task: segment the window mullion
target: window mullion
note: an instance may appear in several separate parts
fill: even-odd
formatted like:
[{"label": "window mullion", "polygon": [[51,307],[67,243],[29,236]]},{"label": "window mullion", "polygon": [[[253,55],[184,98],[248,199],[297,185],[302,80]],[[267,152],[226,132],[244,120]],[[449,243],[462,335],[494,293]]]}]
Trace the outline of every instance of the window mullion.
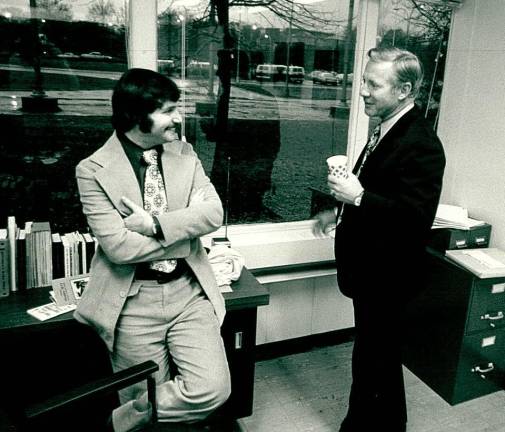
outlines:
[{"label": "window mullion", "polygon": [[363,103],[360,97],[360,82],[366,62],[368,50],[376,46],[380,13],[380,0],[360,0],[358,10],[357,39],[355,48],[356,52],[354,63],[354,79],[351,98],[349,124],[348,137],[348,155],[351,166],[355,163],[361,151],[367,140],[368,132],[369,118],[365,115]]}]

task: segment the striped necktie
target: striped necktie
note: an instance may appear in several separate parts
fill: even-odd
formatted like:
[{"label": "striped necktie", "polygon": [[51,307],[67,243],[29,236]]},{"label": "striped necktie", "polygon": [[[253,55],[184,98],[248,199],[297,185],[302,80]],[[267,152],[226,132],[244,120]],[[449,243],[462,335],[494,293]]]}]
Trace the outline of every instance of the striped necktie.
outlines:
[{"label": "striped necktie", "polygon": [[[163,213],[168,212],[165,190],[162,176],[158,166],[158,154],[155,148],[143,152],[143,157],[147,165],[145,176],[144,189],[144,209],[152,216],[158,216]],[[167,259],[163,260],[152,261],[149,266],[152,269],[162,272],[169,273],[176,269],[177,259]]]}]

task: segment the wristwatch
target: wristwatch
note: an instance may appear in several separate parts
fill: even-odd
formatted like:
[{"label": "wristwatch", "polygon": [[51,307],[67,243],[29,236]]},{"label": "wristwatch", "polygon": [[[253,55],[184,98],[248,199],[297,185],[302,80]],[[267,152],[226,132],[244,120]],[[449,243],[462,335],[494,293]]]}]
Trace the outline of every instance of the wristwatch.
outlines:
[{"label": "wristwatch", "polygon": [[354,200],[353,204],[356,206],[360,206],[361,202],[364,192],[364,189]]}]

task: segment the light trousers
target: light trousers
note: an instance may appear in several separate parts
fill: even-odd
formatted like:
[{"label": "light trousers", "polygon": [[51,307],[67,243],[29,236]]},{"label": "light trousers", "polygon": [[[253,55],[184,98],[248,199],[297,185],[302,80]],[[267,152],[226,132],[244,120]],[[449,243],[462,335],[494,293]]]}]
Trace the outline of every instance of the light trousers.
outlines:
[{"label": "light trousers", "polygon": [[[154,281],[136,281],[117,324],[112,359],[114,370],[121,370],[148,360],[153,360],[160,366],[156,375],[156,392],[158,416],[159,421],[176,422],[191,422],[201,420],[226,401],[231,391],[230,376],[218,319],[211,304],[205,296],[195,277],[189,274],[162,285]],[[113,425],[116,432],[136,430],[149,421],[151,414],[147,398],[147,387],[144,381],[120,391],[121,406],[113,412]],[[174,376],[170,375],[169,362],[170,358],[176,364],[177,372]]]}]

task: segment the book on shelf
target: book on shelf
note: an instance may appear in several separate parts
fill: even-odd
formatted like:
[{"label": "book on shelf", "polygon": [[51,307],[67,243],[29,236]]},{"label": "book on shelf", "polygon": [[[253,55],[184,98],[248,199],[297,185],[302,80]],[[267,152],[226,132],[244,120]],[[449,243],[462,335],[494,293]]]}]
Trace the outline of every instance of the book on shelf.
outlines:
[{"label": "book on shelf", "polygon": [[83,271],[85,273],[89,273],[91,266],[91,262],[96,250],[96,242],[93,236],[89,233],[84,233],[83,236],[85,243],[86,265]]},{"label": "book on shelf", "polygon": [[30,250],[28,248],[28,240],[30,237],[31,232],[31,228],[33,223],[32,221],[26,221],[24,226],[25,236],[25,268],[24,270],[25,284],[24,288],[29,288],[29,283],[31,283],[29,280],[30,276],[30,272],[31,262],[32,261],[31,256]]},{"label": "book on shelf", "polygon": [[87,261],[86,250],[86,246],[85,241],[83,236],[84,235],[77,231],[74,233],[78,251],[78,274],[81,274],[86,273]]},{"label": "book on shelf", "polygon": [[484,225],[486,222],[468,217],[468,209],[459,206],[444,204],[439,204],[436,213],[432,228],[433,229],[448,228],[452,228],[464,230],[468,230],[477,226]]},{"label": "book on shelf", "polygon": [[476,249],[447,250],[445,254],[450,259],[469,270],[480,278],[488,278],[505,276],[505,252],[497,248],[480,248]]},{"label": "book on shelf", "polygon": [[64,269],[64,253],[61,235],[58,233],[52,233],[52,255],[53,269],[52,278],[55,279],[61,278],[65,276]]},{"label": "book on shelf", "polygon": [[26,233],[26,255],[27,261],[26,265],[27,283],[27,288],[35,288],[50,285],[52,278],[52,247],[51,230],[49,222],[33,222],[30,231]]},{"label": "book on shelf", "polygon": [[16,263],[17,286],[19,291],[27,289],[26,288],[26,232],[24,228],[18,229],[18,234],[16,238]]},{"label": "book on shelf", "polygon": [[17,233],[17,225],[16,221],[15,216],[8,216],[7,221],[7,226],[9,246],[9,252],[10,286],[10,291],[17,291],[17,279],[16,275],[17,271],[16,252],[16,243],[15,241]]},{"label": "book on shelf", "polygon": [[62,234],[62,240],[64,252],[64,270],[65,277],[69,277],[74,276],[80,274],[79,265],[79,251],[76,236],[74,232]]},{"label": "book on shelf", "polygon": [[5,297],[9,295],[10,291],[10,279],[11,275],[10,264],[10,248],[7,229],[0,229],[0,297]]},{"label": "book on shelf", "polygon": [[76,305],[79,301],[89,281],[89,274],[85,274],[81,275],[54,279],[51,284],[52,286],[52,291],[55,301],[58,306],[72,305]]}]

